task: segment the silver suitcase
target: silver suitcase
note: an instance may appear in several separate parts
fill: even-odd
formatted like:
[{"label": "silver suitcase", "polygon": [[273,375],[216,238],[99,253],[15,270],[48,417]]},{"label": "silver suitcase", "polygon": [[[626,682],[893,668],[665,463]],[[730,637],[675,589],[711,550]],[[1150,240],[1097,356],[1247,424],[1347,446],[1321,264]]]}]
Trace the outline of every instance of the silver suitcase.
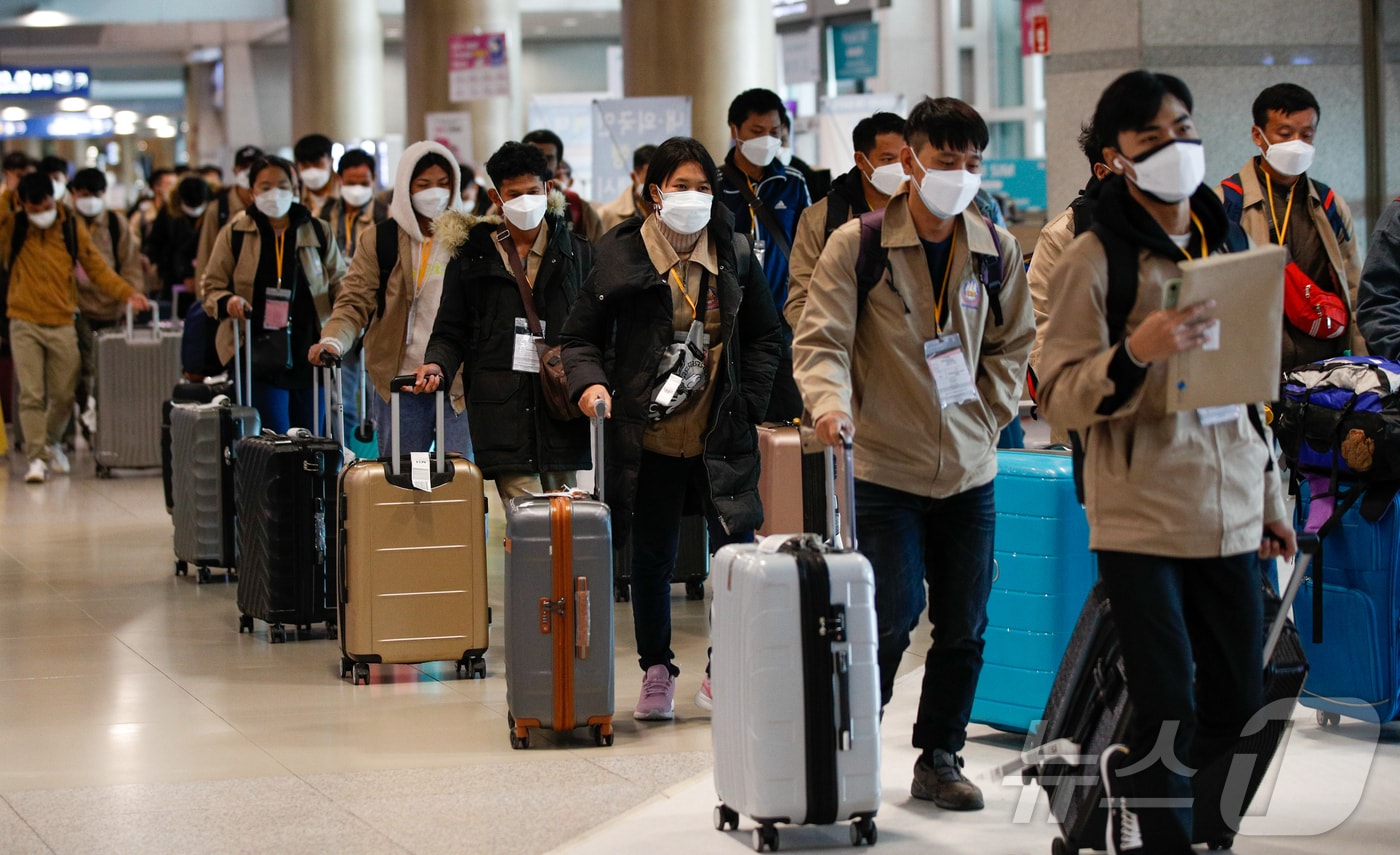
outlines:
[{"label": "silver suitcase", "polygon": [[108,477],[113,469],[143,469],[161,467],[161,409],[170,389],[181,377],[180,345],[182,333],[177,325],[161,326],[157,307],[152,302],[153,320],[148,330],[133,329],[132,307],[128,306],[125,329],[105,330],[97,335],[94,346],[97,369],[97,431],[93,441],[98,477]]}]

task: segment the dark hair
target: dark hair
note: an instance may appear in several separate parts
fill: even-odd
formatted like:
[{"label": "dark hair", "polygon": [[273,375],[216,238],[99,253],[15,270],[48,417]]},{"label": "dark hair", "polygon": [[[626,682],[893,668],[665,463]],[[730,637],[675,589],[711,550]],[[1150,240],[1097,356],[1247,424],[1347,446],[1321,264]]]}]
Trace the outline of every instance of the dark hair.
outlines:
[{"label": "dark hair", "polygon": [[152,187],[159,182],[160,179],[168,175],[172,175],[176,174],[173,169],[164,168],[160,168],[152,171],[149,176],[148,183]]},{"label": "dark hair", "polygon": [[852,134],[853,149],[867,155],[874,149],[878,135],[894,133],[904,136],[906,124],[905,118],[889,112],[878,112],[857,122]]},{"label": "dark hair", "polygon": [[241,147],[235,154],[234,161],[234,168],[235,170],[248,168],[257,160],[265,156],[263,151],[259,148],[251,145]]},{"label": "dark hair", "polygon": [[632,162],[633,162],[633,172],[645,166],[649,165],[655,154],[657,146],[653,144],[645,144],[634,150]]},{"label": "dark hair", "polygon": [[1084,121],[1081,125],[1078,141],[1078,145],[1090,163],[1091,167],[1105,162],[1103,158],[1103,152],[1104,144],[1099,138],[1092,123]]},{"label": "dark hair", "polygon": [[648,167],[643,195],[644,202],[648,210],[652,209],[653,201],[647,189],[654,185],[659,188],[682,164],[696,162],[702,169],[713,191],[717,193],[719,185],[719,174],[713,158],[706,147],[696,139],[689,137],[672,137],[658,146]]},{"label": "dark hair", "polygon": [[3,171],[26,170],[33,168],[34,164],[30,157],[23,152],[16,151],[5,154],[3,160]]},{"label": "dark hair", "polygon": [[459,194],[475,182],[476,176],[476,172],[471,166],[464,164],[459,164],[459,173],[460,177],[459,186]]},{"label": "dark hair", "polygon": [[917,152],[927,142],[935,147],[962,152],[974,147],[979,153],[985,150],[989,142],[989,131],[980,114],[964,101],[950,97],[932,98],[926,97],[914,107],[905,123],[904,136],[907,144]]},{"label": "dark hair", "polygon": [[524,176],[535,176],[546,182],[554,177],[548,166],[546,157],[542,151],[533,145],[525,143],[506,142],[489,158],[485,166],[487,174],[493,184],[498,190],[505,181]]},{"label": "dark hair", "polygon": [[106,192],[108,185],[106,175],[100,170],[93,168],[86,168],[77,172],[69,184],[70,190],[81,191],[97,194],[102,194]]},{"label": "dark hair", "polygon": [[1093,116],[1092,123],[1102,147],[1116,147],[1121,132],[1139,129],[1150,123],[1160,110],[1163,100],[1172,95],[1182,102],[1189,113],[1193,108],[1193,99],[1186,83],[1174,76],[1140,69],[1123,74],[1107,87],[1100,97]]},{"label": "dark hair", "polygon": [[562,139],[553,131],[546,129],[537,129],[529,132],[522,138],[521,143],[554,145],[557,158],[562,161],[564,157],[564,145]]},{"label": "dark hair", "polygon": [[178,163],[173,170],[174,174],[178,176],[182,176],[190,172],[192,167],[187,163]]},{"label": "dark hair", "polygon": [[51,155],[43,158],[39,163],[38,171],[45,174],[46,176],[55,173],[61,173],[67,178],[69,170],[69,162],[63,158]]},{"label": "dark hair", "polygon": [[333,142],[327,137],[320,134],[312,134],[303,137],[295,143],[293,152],[296,163],[313,163],[332,154]]},{"label": "dark hair", "polygon": [[1296,84],[1290,83],[1280,83],[1264,89],[1255,99],[1252,106],[1253,123],[1261,129],[1267,124],[1269,111],[1277,111],[1286,116],[1311,109],[1315,111],[1319,119],[1321,114],[1319,103],[1310,91]]},{"label": "dark hair", "polygon": [[253,161],[248,171],[248,178],[250,186],[255,183],[260,173],[270,168],[283,171],[291,182],[294,193],[300,193],[299,175],[294,165],[285,159],[275,155],[265,155]]},{"label": "dark hair", "polygon": [[182,179],[177,186],[177,194],[184,205],[194,208],[207,203],[210,197],[210,188],[205,180],[196,176],[191,176]]},{"label": "dark hair", "polygon": [[451,162],[443,155],[436,151],[428,151],[414,165],[409,178],[410,183],[424,172],[435,166],[441,167],[450,179],[454,171]]},{"label": "dark hair", "polygon": [[197,172],[201,175],[211,172],[215,173],[221,181],[224,174],[222,168],[214,164],[204,164],[198,168]]},{"label": "dark hair", "polygon": [[755,88],[744,91],[734,98],[728,109],[728,123],[736,127],[741,125],[752,115],[761,115],[777,111],[781,121],[787,122],[787,110],[780,97],[772,91],[764,88]]},{"label": "dark hair", "polygon": [[347,169],[361,167],[368,167],[371,176],[375,176],[377,172],[377,165],[373,156],[358,148],[352,148],[346,150],[340,159],[337,168],[337,173],[343,176]]},{"label": "dark hair", "polygon": [[31,204],[40,204],[47,198],[52,198],[54,194],[53,185],[48,173],[36,171],[23,176],[18,183],[16,192],[21,201]]}]

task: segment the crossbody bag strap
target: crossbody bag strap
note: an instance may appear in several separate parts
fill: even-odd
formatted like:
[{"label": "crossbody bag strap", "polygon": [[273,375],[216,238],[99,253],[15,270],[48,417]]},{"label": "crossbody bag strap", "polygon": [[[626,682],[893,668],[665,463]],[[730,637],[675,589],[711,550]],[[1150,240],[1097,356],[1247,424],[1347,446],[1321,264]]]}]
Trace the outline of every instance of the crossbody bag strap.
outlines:
[{"label": "crossbody bag strap", "polygon": [[534,306],[534,296],[529,284],[524,266],[519,258],[516,246],[508,229],[502,228],[495,236],[496,241],[503,247],[521,296],[527,318],[530,333],[537,340],[543,340],[544,334],[538,315]]},{"label": "crossbody bag strap", "polygon": [[762,223],[769,233],[770,238],[785,258],[790,258],[791,246],[787,236],[771,209],[759,198],[751,187],[747,176],[731,164],[726,163],[722,168],[723,175],[738,191],[758,221]]}]

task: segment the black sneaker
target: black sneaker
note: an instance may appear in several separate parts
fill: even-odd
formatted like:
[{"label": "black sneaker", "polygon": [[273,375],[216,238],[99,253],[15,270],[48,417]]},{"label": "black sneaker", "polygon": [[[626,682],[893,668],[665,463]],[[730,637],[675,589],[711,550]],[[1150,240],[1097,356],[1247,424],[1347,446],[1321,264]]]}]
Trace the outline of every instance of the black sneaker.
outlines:
[{"label": "black sneaker", "polygon": [[1105,838],[1106,850],[1110,855],[1139,851],[1144,849],[1142,834],[1137,814],[1127,806],[1127,799],[1114,793],[1118,789],[1117,772],[1128,756],[1128,749],[1123,744],[1113,744],[1103,751],[1099,763],[1108,816]]},{"label": "black sneaker", "polygon": [[915,765],[911,793],[914,798],[931,801],[937,806],[948,810],[967,811],[984,809],[984,800],[980,789],[963,775],[961,770],[964,764],[962,758],[941,749],[935,749],[921,755]]}]

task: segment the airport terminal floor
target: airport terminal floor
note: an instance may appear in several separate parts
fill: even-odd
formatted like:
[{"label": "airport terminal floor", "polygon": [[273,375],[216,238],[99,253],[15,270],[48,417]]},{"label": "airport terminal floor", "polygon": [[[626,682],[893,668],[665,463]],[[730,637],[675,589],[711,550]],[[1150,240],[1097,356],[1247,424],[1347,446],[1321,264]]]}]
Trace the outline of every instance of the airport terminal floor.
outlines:
[{"label": "airport terminal floor", "polygon": [[[486,680],[459,680],[451,664],[375,668],[368,687],[340,679],[338,644],[321,636],[271,646],[264,626],[240,635],[234,585],[172,575],[171,522],[163,508],[159,476],[92,477],[92,459],[80,448],[73,472],[38,487],[23,484],[21,462],[11,459],[0,473],[0,793],[0,853],[266,852],[423,853],[714,853],[751,851],[751,821],[735,832],[715,832],[709,714],[693,705],[707,645],[706,603],[687,602],[680,586],[673,590],[679,677],[675,722],[635,722],[627,714],[639,685],[628,604],[616,605],[618,733],[614,747],[596,748],[586,736],[537,735],[528,751],[513,751],[508,744],[499,616],[493,628]],[[1250,819],[1234,850],[1243,853],[1369,853],[1392,849],[1400,781],[1400,724],[1376,727],[1345,718],[1339,728],[1320,728],[1310,710],[1298,710],[1268,797],[1254,800],[1268,818]],[[974,724],[966,750],[967,772],[987,793],[986,811],[956,815],[908,797],[915,752],[909,740],[928,627],[917,633],[883,726],[883,792],[877,852],[1049,853],[1056,831],[1039,790],[987,776],[1016,756],[1023,739]],[[845,828],[782,828],[782,850],[841,851],[849,846]],[[495,615],[502,615],[502,515],[490,514],[490,593]]]}]

